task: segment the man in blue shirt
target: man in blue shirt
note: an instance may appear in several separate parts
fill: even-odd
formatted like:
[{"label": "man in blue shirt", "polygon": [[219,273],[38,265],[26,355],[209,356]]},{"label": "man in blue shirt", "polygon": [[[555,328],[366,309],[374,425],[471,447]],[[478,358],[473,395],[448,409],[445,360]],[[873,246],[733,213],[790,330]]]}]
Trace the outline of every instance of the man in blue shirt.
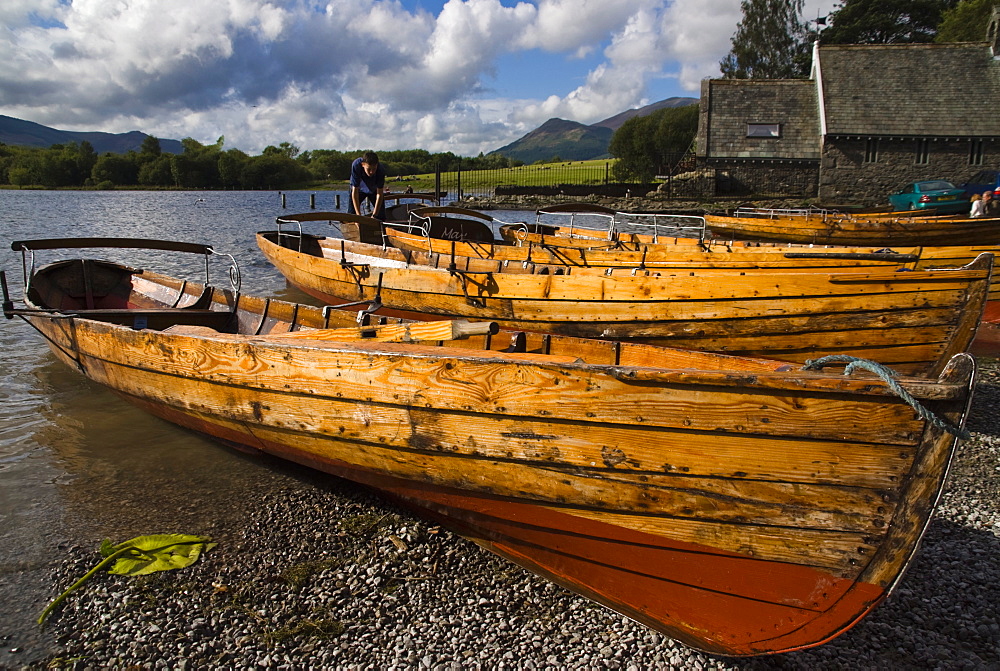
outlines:
[{"label": "man in blue shirt", "polygon": [[384,194],[385,172],[375,152],[367,151],[362,156],[353,161],[351,168],[349,213],[358,214],[362,212],[361,207],[362,202],[367,200],[372,207],[373,216],[381,220],[385,218],[384,203]]}]

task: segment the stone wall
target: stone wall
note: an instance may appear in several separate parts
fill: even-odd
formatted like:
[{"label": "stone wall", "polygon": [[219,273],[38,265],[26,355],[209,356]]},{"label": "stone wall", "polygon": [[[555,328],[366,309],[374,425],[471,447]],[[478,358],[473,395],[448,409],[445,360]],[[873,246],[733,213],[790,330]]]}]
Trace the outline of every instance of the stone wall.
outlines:
[{"label": "stone wall", "polygon": [[913,138],[880,138],[878,144],[878,157],[875,163],[865,162],[868,138],[842,138],[828,137],[824,145],[818,197],[824,202],[866,205],[885,205],[889,194],[893,193],[909,182],[931,179],[946,179],[960,185],[981,169],[1000,169],[1000,140],[983,140],[983,165],[970,165],[970,139],[927,139],[928,157],[927,164],[917,164],[917,140]]}]

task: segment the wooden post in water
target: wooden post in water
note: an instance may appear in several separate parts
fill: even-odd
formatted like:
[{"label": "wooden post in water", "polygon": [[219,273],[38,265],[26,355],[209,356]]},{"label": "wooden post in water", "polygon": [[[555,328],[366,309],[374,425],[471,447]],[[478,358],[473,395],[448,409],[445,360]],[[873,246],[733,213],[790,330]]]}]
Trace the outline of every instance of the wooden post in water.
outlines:
[{"label": "wooden post in water", "polygon": [[281,206],[283,209],[286,208],[286,194],[283,192],[281,192],[280,195],[281,202]]},{"label": "wooden post in water", "polygon": [[315,201],[316,197],[315,193],[311,194],[310,195],[310,209],[315,209]]},{"label": "wooden post in water", "polygon": [[340,194],[336,194],[335,199],[336,197],[336,208],[335,208],[338,212],[341,208],[341,199]]}]

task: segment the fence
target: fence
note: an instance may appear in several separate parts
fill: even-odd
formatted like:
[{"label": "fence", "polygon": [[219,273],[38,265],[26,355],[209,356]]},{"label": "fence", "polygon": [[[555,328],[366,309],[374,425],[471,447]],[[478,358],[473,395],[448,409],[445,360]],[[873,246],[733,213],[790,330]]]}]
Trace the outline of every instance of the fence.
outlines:
[{"label": "fence", "polygon": [[590,190],[610,184],[611,172],[611,161],[597,163],[593,162],[565,163],[546,165],[528,165],[509,168],[474,170],[461,170],[437,174],[440,185],[439,191],[447,191],[459,197],[502,195],[504,189],[531,189],[530,193],[540,193],[537,189],[556,189],[563,186],[586,187]]}]

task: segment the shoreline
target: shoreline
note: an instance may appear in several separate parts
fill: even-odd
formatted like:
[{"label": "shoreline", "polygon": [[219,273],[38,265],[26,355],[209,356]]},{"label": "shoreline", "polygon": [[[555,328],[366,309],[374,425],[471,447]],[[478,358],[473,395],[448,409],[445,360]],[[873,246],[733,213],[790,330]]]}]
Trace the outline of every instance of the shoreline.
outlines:
[{"label": "shoreline", "polygon": [[454,206],[478,210],[504,210],[527,211],[555,204],[569,202],[596,204],[611,208],[621,212],[703,215],[709,213],[733,210],[739,207],[751,207],[767,209],[799,209],[819,206],[815,199],[716,199],[710,202],[695,200],[667,199],[653,192],[644,196],[621,198],[602,196],[575,197],[534,195],[471,197],[451,202]]},{"label": "shoreline", "polygon": [[[821,647],[774,657],[735,659],[699,653],[607,609],[556,586],[399,507],[363,487],[268,457],[247,457],[268,472],[262,487],[230,494],[221,502],[237,512],[205,529],[176,529],[210,536],[220,544],[189,568],[136,578],[100,575],[71,596],[50,618],[45,635],[53,641],[50,649],[8,653],[21,642],[5,640],[0,667],[85,669],[133,667],[137,669],[258,668],[504,669],[573,667],[635,669],[673,667],[726,669],[953,668],[996,668],[1000,663],[1000,511],[1000,415],[1000,364],[984,359],[968,426],[974,437],[960,446],[940,504],[915,559],[896,591],[853,629]],[[53,598],[98,561],[97,540],[64,548],[69,557],[49,561],[46,590]]]}]

